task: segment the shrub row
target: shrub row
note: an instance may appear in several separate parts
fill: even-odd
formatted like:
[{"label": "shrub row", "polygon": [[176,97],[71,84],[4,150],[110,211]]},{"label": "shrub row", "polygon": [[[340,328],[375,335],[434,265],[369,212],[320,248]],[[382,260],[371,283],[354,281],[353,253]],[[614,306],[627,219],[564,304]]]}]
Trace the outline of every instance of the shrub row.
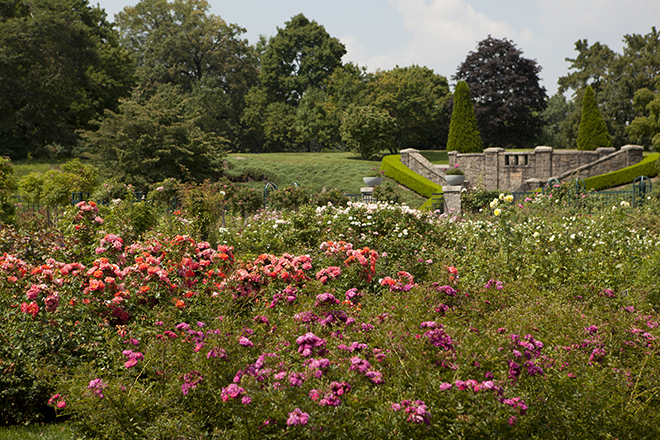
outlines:
[{"label": "shrub row", "polygon": [[642,176],[653,177],[658,174],[658,158],[660,158],[660,153],[653,153],[643,158],[639,163],[619,170],[585,179],[586,189],[591,190],[601,190],[618,186],[633,182],[635,178]]},{"label": "shrub row", "polygon": [[[433,193],[442,193],[442,187],[418,174],[411,170],[402,163],[400,155],[390,155],[383,158],[380,169],[384,171],[386,176],[395,180],[399,183],[425,197],[431,197]],[[418,209],[425,210],[430,206],[431,201],[430,199]]]}]

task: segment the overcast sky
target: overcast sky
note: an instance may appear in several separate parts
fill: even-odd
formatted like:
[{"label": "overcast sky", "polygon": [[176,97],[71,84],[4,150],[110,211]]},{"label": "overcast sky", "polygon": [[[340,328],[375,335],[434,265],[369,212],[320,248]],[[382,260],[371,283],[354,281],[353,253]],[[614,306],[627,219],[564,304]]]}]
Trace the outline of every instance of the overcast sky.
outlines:
[{"label": "overcast sky", "polygon": [[[246,29],[244,37],[254,44],[260,35],[273,36],[291,17],[300,13],[322,25],[330,35],[340,39],[348,49],[343,62],[353,61],[371,71],[415,64],[428,67],[449,80],[469,52],[476,50],[477,43],[490,35],[496,38],[506,38],[514,42],[526,58],[535,59],[542,68],[540,77],[550,96],[556,92],[558,78],[567,74],[569,65],[564,58],[575,58],[574,43],[580,39],[587,39],[590,45],[598,41],[621,53],[625,34],[648,34],[660,21],[660,0],[342,0],[208,0],[212,13],[219,16],[229,23],[235,23]],[[90,4],[98,3],[107,12],[110,19],[126,6],[135,5],[138,0],[90,0]]]}]

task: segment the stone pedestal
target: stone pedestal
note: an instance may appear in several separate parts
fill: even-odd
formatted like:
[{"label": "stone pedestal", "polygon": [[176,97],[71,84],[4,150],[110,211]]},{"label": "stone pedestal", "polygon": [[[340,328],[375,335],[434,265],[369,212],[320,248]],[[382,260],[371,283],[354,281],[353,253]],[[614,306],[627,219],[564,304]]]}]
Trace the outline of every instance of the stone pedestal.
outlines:
[{"label": "stone pedestal", "polygon": [[461,215],[461,191],[463,188],[463,186],[442,186],[444,199],[444,210],[446,214],[451,215]]}]

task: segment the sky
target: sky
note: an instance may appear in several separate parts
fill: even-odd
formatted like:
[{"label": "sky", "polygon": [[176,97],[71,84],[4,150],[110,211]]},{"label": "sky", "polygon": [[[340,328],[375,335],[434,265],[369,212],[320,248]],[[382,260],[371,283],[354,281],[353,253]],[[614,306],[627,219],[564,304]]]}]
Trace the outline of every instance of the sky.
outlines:
[{"label": "sky", "polygon": [[[582,39],[607,45],[616,52],[622,53],[624,34],[647,34],[660,22],[660,0],[517,0],[207,0],[210,6],[210,13],[246,29],[244,37],[254,45],[261,35],[272,37],[292,17],[300,13],[322,25],[331,36],[339,39],[347,48],[343,62],[353,62],[372,71],[415,65],[426,66],[455,84],[451,78],[470,52],[476,51],[477,43],[489,36],[511,40],[525,57],[536,61],[542,69],[540,73],[541,83],[551,97],[557,90],[557,79],[569,73],[570,64],[564,59],[576,57],[575,42]],[[125,7],[135,5],[138,0],[90,0],[90,4],[99,4],[113,21],[114,15]]]}]

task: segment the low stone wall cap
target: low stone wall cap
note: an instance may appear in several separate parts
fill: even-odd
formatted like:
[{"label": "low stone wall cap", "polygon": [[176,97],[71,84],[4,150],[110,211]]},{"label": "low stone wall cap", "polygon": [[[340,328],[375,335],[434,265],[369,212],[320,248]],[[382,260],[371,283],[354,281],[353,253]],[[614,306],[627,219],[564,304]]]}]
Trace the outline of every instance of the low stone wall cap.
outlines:
[{"label": "low stone wall cap", "polygon": [[419,150],[411,148],[407,148],[409,149],[400,150],[400,153],[418,153],[419,151]]},{"label": "low stone wall cap", "polygon": [[548,146],[538,146],[533,150],[536,152],[552,152],[553,150],[553,148]]},{"label": "low stone wall cap", "polygon": [[485,154],[486,152],[490,153],[501,152],[505,151],[505,149],[500,147],[489,147],[484,150]]},{"label": "low stone wall cap", "polygon": [[622,147],[621,146],[621,150],[643,150],[644,148],[643,146],[635,145],[626,145]]}]

